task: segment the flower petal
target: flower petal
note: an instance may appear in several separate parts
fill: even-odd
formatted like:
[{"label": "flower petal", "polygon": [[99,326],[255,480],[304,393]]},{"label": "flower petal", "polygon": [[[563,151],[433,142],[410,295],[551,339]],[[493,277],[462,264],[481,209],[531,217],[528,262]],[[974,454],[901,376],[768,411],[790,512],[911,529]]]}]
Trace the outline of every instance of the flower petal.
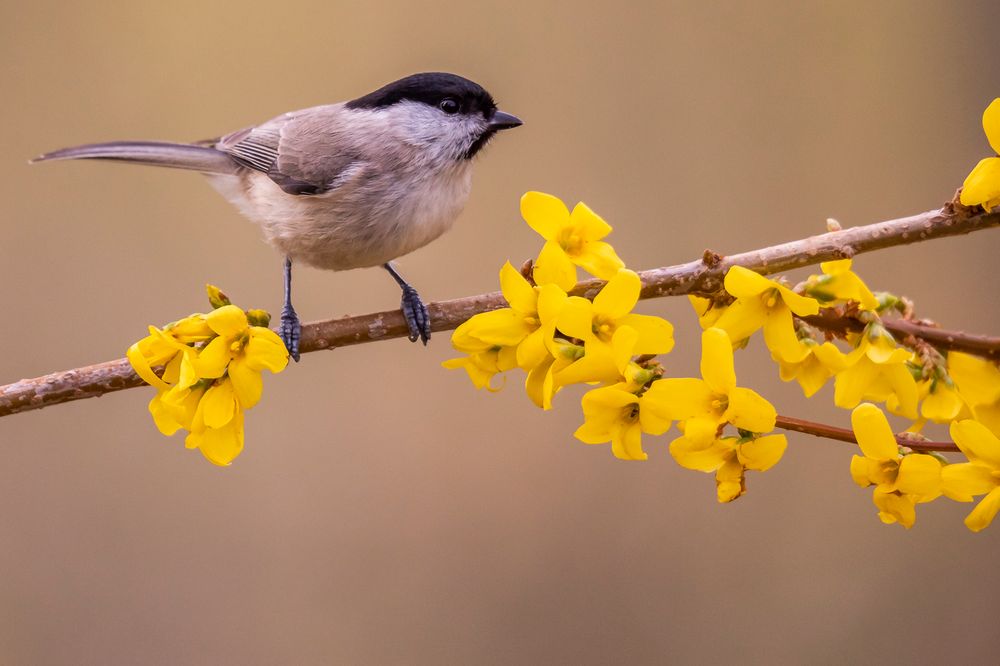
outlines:
[{"label": "flower petal", "polygon": [[696,471],[709,472],[715,471],[724,464],[733,451],[727,446],[722,446],[717,443],[712,443],[708,446],[699,446],[684,436],[672,441],[669,448],[671,455],[680,466]]},{"label": "flower petal", "polygon": [[693,417],[711,414],[712,390],[705,381],[694,378],[664,378],[654,382],[643,396],[643,404],[651,407],[664,417],[673,420],[685,420]]},{"label": "flower petal", "polygon": [[523,316],[511,308],[505,308],[476,314],[466,322],[467,326],[463,333],[492,346],[511,346],[519,344],[533,329],[527,325]]},{"label": "flower petal", "polygon": [[779,462],[787,447],[787,440],[785,435],[779,434],[756,438],[739,446],[737,452],[740,462],[748,469],[760,471],[766,471]]},{"label": "flower petal", "polygon": [[895,460],[898,456],[898,446],[895,437],[883,412],[877,406],[865,402],[854,409],[851,416],[852,427],[861,449],[866,457],[876,460]]},{"label": "flower petal", "polygon": [[775,409],[771,403],[754,391],[748,388],[736,387],[729,393],[729,406],[723,418],[736,427],[745,430],[756,433],[767,433],[774,429],[777,414]]},{"label": "flower petal", "polygon": [[727,503],[735,500],[745,493],[745,477],[744,468],[735,457],[731,457],[716,471],[717,499],[719,503]]},{"label": "flower petal", "polygon": [[618,326],[628,326],[636,331],[637,337],[634,347],[634,354],[667,354],[674,348],[673,326],[669,321],[657,316],[634,314],[627,314],[618,321]]},{"label": "flower petal", "polygon": [[903,457],[900,464],[895,488],[904,493],[918,496],[939,495],[941,491],[941,463],[932,456],[924,454],[911,454]]},{"label": "flower petal", "polygon": [[941,471],[942,481],[942,492],[948,497],[956,501],[968,502],[972,501],[973,496],[986,494],[1000,485],[1000,481],[992,475],[991,470],[988,466],[976,463],[960,463],[945,465]]},{"label": "flower petal", "polygon": [[641,430],[638,423],[631,423],[626,426],[618,428],[613,434],[612,443],[612,452],[617,458],[625,460],[633,460],[642,461],[647,460],[648,456],[642,449],[641,442]]},{"label": "flower petal", "polygon": [[991,147],[995,153],[1000,154],[1000,98],[996,98],[990,104],[983,113],[982,121],[985,134]]},{"label": "flower petal", "polygon": [[798,316],[805,316],[818,314],[819,310],[819,303],[816,299],[798,294],[784,286],[779,284],[777,287],[782,299],[787,307]]},{"label": "flower petal", "polygon": [[232,383],[235,395],[240,407],[244,410],[250,409],[258,403],[262,394],[263,382],[260,371],[252,369],[246,359],[237,358],[232,361],[229,367],[228,375]]},{"label": "flower petal", "polygon": [[555,284],[568,293],[575,286],[577,279],[576,268],[566,253],[556,241],[547,241],[544,245],[534,264],[533,277],[537,285]]},{"label": "flower petal", "polygon": [[635,306],[638,301],[641,289],[641,280],[635,272],[627,269],[621,269],[609,280],[595,297],[593,301],[595,315],[602,315],[614,320],[619,319],[629,313]]},{"label": "flower petal", "polygon": [[594,338],[593,325],[594,312],[592,303],[585,298],[574,296],[568,298],[564,304],[557,319],[557,328],[567,335],[585,341]]},{"label": "flower petal", "polygon": [[531,228],[547,240],[555,239],[560,229],[569,222],[570,212],[562,201],[553,195],[535,191],[529,191],[522,196],[520,204],[521,215]]},{"label": "flower petal", "polygon": [[254,326],[250,328],[251,336],[249,341],[244,349],[244,355],[250,368],[258,371],[266,369],[274,373],[282,372],[288,364],[289,354],[282,340],[272,330],[262,327]]},{"label": "flower petal", "polygon": [[963,205],[969,206],[982,205],[988,209],[993,206],[989,205],[1000,196],[1000,158],[990,157],[981,160],[965,179],[960,196],[960,200]]},{"label": "flower petal", "polygon": [[964,520],[965,525],[973,532],[978,532],[989,526],[1000,509],[1000,487],[993,490],[983,498],[980,502]]},{"label": "flower petal", "polygon": [[244,445],[244,430],[242,413],[238,412],[226,427],[218,429],[208,429],[202,435],[198,447],[204,457],[214,464],[221,466],[229,466],[242,450]]},{"label": "flower petal", "polygon": [[788,363],[799,363],[810,354],[810,349],[801,343],[796,335],[791,311],[788,307],[781,306],[771,309],[764,323],[763,334],[766,346],[774,355]]},{"label": "flower petal", "polygon": [[127,353],[127,357],[132,367],[139,376],[148,384],[160,390],[166,390],[171,387],[153,372],[152,368],[146,358],[140,350],[139,343],[135,343],[128,348]]},{"label": "flower petal", "polygon": [[228,305],[216,309],[205,315],[205,321],[208,325],[217,335],[229,338],[235,337],[245,331],[249,325],[245,312],[236,306],[232,305]]},{"label": "flower petal", "polygon": [[227,366],[232,357],[230,340],[221,335],[212,339],[205,347],[201,349],[192,361],[195,373],[198,377],[212,379],[221,377],[224,373]]},{"label": "flower petal", "polygon": [[892,492],[887,492],[876,488],[873,492],[873,502],[879,510],[879,516],[882,521],[887,524],[898,522],[903,526],[908,529],[915,523],[915,504],[911,495],[901,496]]},{"label": "flower petal", "polygon": [[725,331],[733,342],[739,342],[748,338],[766,323],[767,309],[759,297],[754,296],[738,300],[726,308],[716,320],[714,326]]},{"label": "flower petal", "polygon": [[613,247],[608,243],[601,241],[591,241],[585,243],[579,253],[572,259],[574,263],[596,277],[607,280],[613,277],[619,270],[624,268],[625,264],[618,256]]},{"label": "flower petal", "polygon": [[702,376],[712,389],[719,393],[728,394],[736,384],[732,343],[725,331],[720,328],[711,328],[704,331],[702,335],[702,353],[700,366]]},{"label": "flower petal", "polygon": [[578,202],[570,215],[570,219],[573,226],[580,228],[582,237],[586,240],[591,241],[596,241],[602,239],[612,231],[612,227],[584,203]]},{"label": "flower petal", "polygon": [[537,312],[538,293],[520,272],[511,265],[508,260],[501,269],[499,276],[502,294],[512,309],[521,313],[528,314],[533,314]]},{"label": "flower petal", "polygon": [[1000,440],[982,424],[974,420],[969,419],[952,423],[950,427],[950,434],[960,449],[972,462],[976,462],[986,465],[994,470],[1000,471]]},{"label": "flower petal", "polygon": [[758,296],[770,289],[777,287],[777,283],[753,271],[741,266],[732,266],[727,272],[724,279],[724,285],[727,292],[737,298],[750,298]]},{"label": "flower petal", "polygon": [[237,410],[235,395],[232,382],[227,379],[209,388],[202,397],[201,404],[203,410],[202,415],[206,426],[210,428],[220,428],[229,423],[232,419]]}]

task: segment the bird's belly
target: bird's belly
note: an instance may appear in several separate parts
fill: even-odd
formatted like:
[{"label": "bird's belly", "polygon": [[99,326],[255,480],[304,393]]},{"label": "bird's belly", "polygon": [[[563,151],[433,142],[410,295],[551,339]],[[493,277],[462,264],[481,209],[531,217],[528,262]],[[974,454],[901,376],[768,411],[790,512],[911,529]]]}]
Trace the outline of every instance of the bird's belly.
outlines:
[{"label": "bird's belly", "polygon": [[245,176],[241,195],[234,196],[217,182],[216,187],[252,219],[260,224],[268,241],[295,262],[323,269],[338,270],[378,266],[422,247],[447,231],[461,212],[468,197],[470,182],[468,177],[442,179],[428,187],[413,188],[410,192],[377,194],[356,189],[337,190],[327,195],[297,196],[286,194],[263,174],[253,173]]}]

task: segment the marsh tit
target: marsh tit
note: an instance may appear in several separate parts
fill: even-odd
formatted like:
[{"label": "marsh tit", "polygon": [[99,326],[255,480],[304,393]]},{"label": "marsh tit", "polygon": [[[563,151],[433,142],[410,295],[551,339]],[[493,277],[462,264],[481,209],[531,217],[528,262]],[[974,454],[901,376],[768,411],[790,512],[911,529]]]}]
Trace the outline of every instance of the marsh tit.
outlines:
[{"label": "marsh tit", "polygon": [[291,303],[291,265],[296,262],[323,269],[340,270],[378,266],[385,268],[402,289],[402,305],[411,341],[429,341],[431,329],[428,313],[417,292],[398,274],[391,261],[431,242],[449,229],[464,207],[470,193],[472,160],[498,131],[521,126],[519,118],[499,110],[490,94],[477,83],[449,73],[419,73],[399,80],[354,100],[290,112],[257,125],[211,140],[189,144],[142,141],[120,141],[67,148],[42,155],[34,160],[99,159],[192,170],[206,174],[214,187],[261,227],[267,240],[284,254],[284,299],[279,332],[294,359],[298,360],[301,323]]}]

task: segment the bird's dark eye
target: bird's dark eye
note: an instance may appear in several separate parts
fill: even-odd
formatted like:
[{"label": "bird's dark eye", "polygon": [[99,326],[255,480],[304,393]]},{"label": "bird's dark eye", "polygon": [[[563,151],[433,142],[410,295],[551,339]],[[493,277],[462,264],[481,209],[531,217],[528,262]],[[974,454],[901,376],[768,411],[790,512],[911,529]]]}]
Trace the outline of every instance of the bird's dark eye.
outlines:
[{"label": "bird's dark eye", "polygon": [[439,104],[439,108],[447,114],[452,115],[458,113],[460,106],[458,101],[450,97],[442,100]]}]

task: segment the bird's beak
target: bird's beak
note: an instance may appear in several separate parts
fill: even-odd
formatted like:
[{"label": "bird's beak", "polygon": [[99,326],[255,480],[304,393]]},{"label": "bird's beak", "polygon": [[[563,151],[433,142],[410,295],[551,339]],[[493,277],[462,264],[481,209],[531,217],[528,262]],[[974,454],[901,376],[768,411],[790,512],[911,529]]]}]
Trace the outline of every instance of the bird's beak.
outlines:
[{"label": "bird's beak", "polygon": [[512,114],[497,110],[490,119],[489,124],[489,129],[496,131],[508,129],[517,127],[523,124],[521,120]]}]

